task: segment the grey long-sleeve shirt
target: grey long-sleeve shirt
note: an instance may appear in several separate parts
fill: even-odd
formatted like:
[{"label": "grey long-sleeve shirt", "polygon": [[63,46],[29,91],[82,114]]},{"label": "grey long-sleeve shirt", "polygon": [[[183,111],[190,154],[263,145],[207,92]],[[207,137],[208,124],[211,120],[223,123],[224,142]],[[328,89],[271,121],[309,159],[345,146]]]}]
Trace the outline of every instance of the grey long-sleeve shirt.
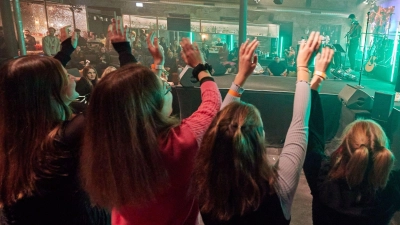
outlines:
[{"label": "grey long-sleeve shirt", "polygon": [[[292,119],[278,163],[278,178],[275,187],[274,187],[279,197],[284,215],[286,219],[290,219],[292,205],[295,192],[297,188],[306,153],[308,137],[308,126],[311,102],[311,93],[309,84],[305,82],[297,82],[296,87]],[[233,101],[240,101],[240,97],[235,97],[229,94],[227,94],[222,104],[221,109]],[[231,90],[238,91],[238,87],[232,83]]]}]

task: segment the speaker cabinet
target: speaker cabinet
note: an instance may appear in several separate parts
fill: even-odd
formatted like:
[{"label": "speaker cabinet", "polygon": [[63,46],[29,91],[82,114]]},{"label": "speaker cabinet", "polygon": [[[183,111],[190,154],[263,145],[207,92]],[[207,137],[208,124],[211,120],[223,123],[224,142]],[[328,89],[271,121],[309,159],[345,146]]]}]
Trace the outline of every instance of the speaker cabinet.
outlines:
[{"label": "speaker cabinet", "polygon": [[392,68],[390,66],[380,65],[376,65],[374,68],[373,72],[374,78],[387,82],[391,82],[391,78]]},{"label": "speaker cabinet", "polygon": [[195,86],[198,87],[200,86],[196,79],[194,79],[192,75],[193,69],[193,68],[187,65],[185,66],[187,67],[183,68],[183,69],[179,75],[180,84],[184,87],[191,87]]},{"label": "speaker cabinet", "polygon": [[283,4],[283,0],[274,0],[274,3],[277,4]]},{"label": "speaker cabinet", "polygon": [[371,118],[375,120],[380,121],[387,122],[393,109],[394,103],[394,94],[385,93],[379,92],[375,92],[374,101],[372,110],[371,114]]},{"label": "speaker cabinet", "polygon": [[372,108],[373,102],[372,97],[363,91],[352,86],[347,84],[340,92],[338,96],[340,101],[346,105],[349,109],[360,110],[371,110]]}]

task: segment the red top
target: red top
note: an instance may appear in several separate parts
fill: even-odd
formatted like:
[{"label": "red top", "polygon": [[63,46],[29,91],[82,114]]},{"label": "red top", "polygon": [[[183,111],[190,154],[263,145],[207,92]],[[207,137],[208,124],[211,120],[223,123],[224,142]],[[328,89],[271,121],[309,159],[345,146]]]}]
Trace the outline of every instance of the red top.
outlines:
[{"label": "red top", "polygon": [[124,206],[118,212],[115,208],[112,212],[112,225],[126,225],[130,224],[139,225],[186,224],[197,224],[197,217],[199,212],[197,200],[189,193],[190,179],[193,168],[194,160],[196,154],[203,135],[220,108],[221,104],[221,96],[217,86],[213,81],[207,81],[201,85],[201,92],[202,102],[197,111],[193,113],[190,117],[182,121],[181,125],[173,129],[166,140],[160,140],[161,151],[170,179],[170,186],[163,193],[156,196],[156,200],[140,207],[130,206]]}]

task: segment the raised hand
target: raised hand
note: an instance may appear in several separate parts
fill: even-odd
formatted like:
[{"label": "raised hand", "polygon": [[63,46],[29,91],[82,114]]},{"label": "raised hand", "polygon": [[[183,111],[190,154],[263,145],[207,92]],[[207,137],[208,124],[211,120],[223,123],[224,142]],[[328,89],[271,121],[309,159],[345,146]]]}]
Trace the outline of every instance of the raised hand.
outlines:
[{"label": "raised hand", "polygon": [[123,26],[120,19],[112,19],[112,23],[109,25],[108,30],[108,35],[112,43],[125,42],[127,42],[127,35],[129,34],[129,30],[126,25],[124,28]]},{"label": "raised hand", "polygon": [[165,60],[164,56],[164,52],[163,48],[159,45],[159,41],[157,37],[155,37],[156,33],[157,32],[152,32],[147,36],[146,40],[149,52],[150,52],[153,58],[154,62],[154,64],[159,65],[164,65]]},{"label": "raised hand", "polygon": [[247,78],[252,74],[257,65],[258,59],[257,55],[254,54],[255,51],[259,44],[260,43],[256,39],[249,43],[249,40],[242,44],[239,51],[239,70],[237,75],[235,78],[234,83],[238,85],[242,86]]},{"label": "raised hand", "polygon": [[204,64],[205,62],[204,58],[197,44],[195,43],[192,45],[189,40],[188,38],[183,38],[181,42],[182,50],[181,54],[182,58],[186,63],[188,65],[194,68],[195,67],[199,64]]},{"label": "raised hand", "polygon": [[[325,79],[326,74],[325,73],[332,59],[334,54],[334,50],[328,47],[326,47],[322,49],[321,53],[318,53],[316,57],[315,65],[315,69],[314,76],[311,81],[310,85],[311,89],[319,91],[321,82]],[[318,73],[322,73],[324,75],[318,75]]]},{"label": "raised hand", "polygon": [[322,52],[317,54],[315,64],[315,71],[326,72],[326,70],[328,67],[332,59],[334,54],[334,50],[328,47],[326,47],[322,49]]},{"label": "raised hand", "polygon": [[300,67],[306,67],[314,51],[318,50],[320,45],[322,41],[322,37],[319,32],[313,32],[315,31],[311,32],[307,42],[302,42],[300,45],[299,52],[297,58],[297,66]]}]

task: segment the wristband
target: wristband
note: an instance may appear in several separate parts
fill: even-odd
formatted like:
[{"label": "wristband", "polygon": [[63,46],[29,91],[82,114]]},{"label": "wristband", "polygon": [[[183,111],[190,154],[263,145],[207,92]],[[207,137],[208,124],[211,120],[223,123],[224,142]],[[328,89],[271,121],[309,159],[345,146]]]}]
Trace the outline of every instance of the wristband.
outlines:
[{"label": "wristband", "polygon": [[200,81],[200,85],[202,85],[204,82],[209,81],[213,81],[214,83],[214,78],[210,76],[205,76],[207,77],[203,77]]},{"label": "wristband", "polygon": [[164,66],[162,65],[151,64],[151,69],[156,70],[164,70]]},{"label": "wristband", "polygon": [[305,80],[299,80],[295,83],[302,82],[304,82],[308,84],[309,84],[309,82]]},{"label": "wristband", "polygon": [[325,72],[317,71],[316,72],[315,70],[314,75],[316,75],[320,77],[324,80],[325,80],[327,75],[326,74]]},{"label": "wristband", "polygon": [[203,71],[208,71],[211,75],[212,71],[212,66],[207,63],[203,64],[199,63],[201,64],[199,64],[195,67],[193,69],[192,73],[192,77],[197,81],[199,81],[198,77],[199,73]]},{"label": "wristband", "polygon": [[240,95],[239,93],[235,91],[230,89],[228,92],[228,94],[229,94],[235,97],[241,97],[241,93]]},{"label": "wristband", "polygon": [[244,91],[244,90],[241,86],[236,84],[233,82],[232,83],[232,84],[230,88],[230,90],[237,92],[239,95],[242,95]]}]

